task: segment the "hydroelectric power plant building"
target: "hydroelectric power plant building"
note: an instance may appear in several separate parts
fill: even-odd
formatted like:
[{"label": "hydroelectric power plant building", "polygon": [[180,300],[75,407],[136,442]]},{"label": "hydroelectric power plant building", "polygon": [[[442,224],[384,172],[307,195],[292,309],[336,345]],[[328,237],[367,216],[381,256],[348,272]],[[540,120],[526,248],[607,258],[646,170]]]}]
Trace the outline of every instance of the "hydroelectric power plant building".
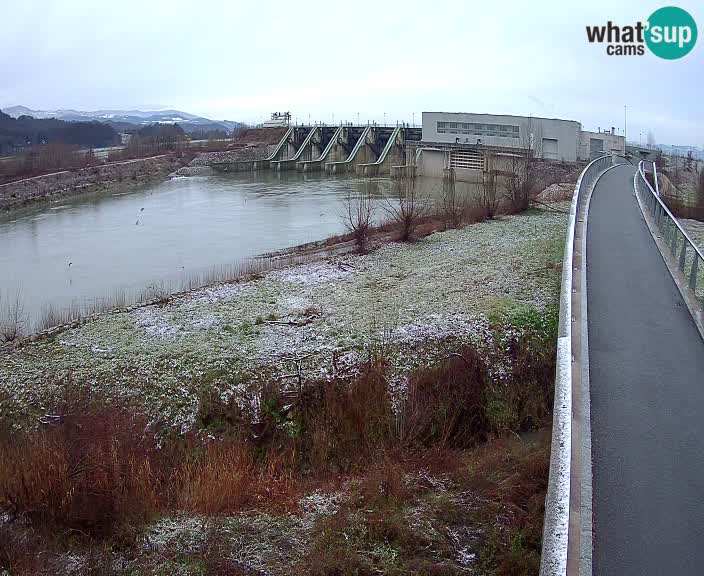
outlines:
[{"label": "hydroelectric power plant building", "polygon": [[486,169],[486,159],[490,156],[500,162],[525,153],[530,150],[537,158],[569,162],[586,161],[605,153],[625,153],[625,138],[615,134],[616,130],[592,132],[583,131],[580,122],[570,120],[504,115],[446,112],[422,112],[422,142],[416,154],[418,175],[441,177],[447,168],[454,168],[458,179],[470,179],[477,171]]},{"label": "hydroelectric power plant building", "polygon": [[457,180],[476,180],[486,170],[501,172],[512,169],[513,162],[529,153],[542,160],[569,162],[586,161],[606,153],[624,153],[624,137],[616,134],[616,130],[591,132],[582,130],[581,123],[571,120],[505,115],[444,112],[422,112],[422,129],[403,123],[388,125],[342,123],[338,125],[291,125],[291,113],[276,113],[261,127],[253,129],[259,146],[251,147],[248,142],[234,143],[232,149],[196,159],[200,166],[205,165],[216,171],[229,172],[264,170],[314,172],[368,176],[389,175],[393,178],[416,174],[422,176],[441,177],[453,168]]}]

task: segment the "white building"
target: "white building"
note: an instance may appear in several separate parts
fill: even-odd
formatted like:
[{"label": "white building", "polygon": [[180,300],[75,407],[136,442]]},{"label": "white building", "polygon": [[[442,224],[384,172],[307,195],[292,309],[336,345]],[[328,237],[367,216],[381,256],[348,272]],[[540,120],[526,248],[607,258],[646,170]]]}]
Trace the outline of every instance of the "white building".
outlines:
[{"label": "white building", "polygon": [[537,157],[548,160],[572,162],[589,160],[600,153],[617,152],[624,154],[625,148],[624,138],[609,132],[583,132],[578,121],[548,118],[485,114],[437,112],[422,112],[422,144],[418,159],[418,173],[429,176],[441,176],[445,168],[459,169],[457,176],[461,179],[465,170],[480,170],[484,168],[485,159],[489,151],[493,156],[502,157],[525,153],[525,149],[531,149]]},{"label": "white building", "polygon": [[580,147],[578,151],[578,158],[581,160],[590,160],[606,153],[610,153],[625,154],[625,137],[615,134],[615,128],[611,127],[611,131],[603,131],[593,132],[580,130]]},{"label": "white building", "polygon": [[291,118],[290,112],[278,113],[280,112],[273,112],[271,116],[270,120],[263,122],[262,127],[285,127],[289,126]]}]

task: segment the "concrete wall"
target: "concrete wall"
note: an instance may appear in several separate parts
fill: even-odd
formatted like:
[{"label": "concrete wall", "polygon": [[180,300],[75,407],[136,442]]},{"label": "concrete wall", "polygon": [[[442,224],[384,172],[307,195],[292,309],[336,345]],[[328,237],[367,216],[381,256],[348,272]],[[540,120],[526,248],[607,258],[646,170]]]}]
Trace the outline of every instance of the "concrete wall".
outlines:
[{"label": "concrete wall", "polygon": [[587,161],[591,160],[591,148],[590,144],[592,139],[598,140],[602,142],[602,151],[605,153],[614,153],[625,154],[625,140],[624,136],[616,135],[609,132],[600,132],[580,131],[580,143],[578,156],[580,160]]},{"label": "concrete wall", "polygon": [[[477,144],[508,148],[526,148],[530,142],[541,157],[567,161],[576,161],[581,124],[578,121],[516,116],[466,113],[422,112],[423,143],[446,143]],[[438,122],[489,125],[507,126],[512,128],[499,133],[506,132],[507,136],[501,136],[471,133],[476,131],[487,132],[487,130],[477,130],[473,128],[449,127],[446,132],[438,131]],[[513,127],[518,127],[517,133]],[[554,153],[551,146],[555,146]]]},{"label": "concrete wall", "polygon": [[35,201],[58,196],[70,196],[82,193],[96,191],[118,183],[138,183],[153,178],[160,178],[177,169],[180,165],[173,157],[166,155],[155,157],[101,165],[74,171],[63,171],[0,185],[0,209],[4,210],[25,205]]}]

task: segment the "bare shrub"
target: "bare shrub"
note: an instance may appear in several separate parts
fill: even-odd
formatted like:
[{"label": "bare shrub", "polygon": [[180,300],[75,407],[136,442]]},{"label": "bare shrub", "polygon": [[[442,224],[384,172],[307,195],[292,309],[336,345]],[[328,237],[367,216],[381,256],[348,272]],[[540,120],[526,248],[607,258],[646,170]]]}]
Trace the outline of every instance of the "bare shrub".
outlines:
[{"label": "bare shrub", "polygon": [[0,309],[0,342],[12,342],[24,336],[28,324],[28,320],[22,300],[18,294],[15,298],[5,303]]},{"label": "bare shrub", "polygon": [[0,507],[13,513],[26,515],[40,526],[53,525],[97,537],[105,537],[124,526],[138,524],[151,518],[158,505],[158,490],[163,478],[159,471],[155,437],[150,433],[146,419],[125,407],[104,403],[81,390],[66,395],[54,414],[48,417],[44,428],[2,439],[0,443]]},{"label": "bare shrub", "polygon": [[301,397],[294,407],[289,417],[295,433],[297,450],[303,466],[318,470],[348,470],[359,464],[390,442],[393,428],[393,416],[388,396],[385,365],[379,363],[368,363],[352,382],[342,380],[322,381],[304,389]]},{"label": "bare shrub", "polygon": [[367,249],[370,229],[375,209],[370,187],[368,184],[365,190],[362,194],[355,194],[351,191],[348,191],[342,202],[342,206],[340,210],[340,216],[346,229],[353,236],[357,249],[360,253],[364,253]]},{"label": "bare shrub", "polygon": [[236,510],[251,501],[253,495],[257,490],[255,464],[251,451],[240,440],[210,441],[198,457],[184,463],[177,472],[175,480],[176,486],[176,504],[179,509],[195,512],[213,514]]},{"label": "bare shrub", "polygon": [[505,196],[512,211],[518,213],[528,209],[530,202],[530,195],[534,190],[536,183],[537,163],[541,153],[542,136],[539,130],[539,126],[534,126],[531,120],[520,140],[521,153],[512,154],[508,161],[508,169],[505,182]]},{"label": "bare shrub", "polygon": [[457,193],[455,178],[455,171],[452,167],[444,171],[443,178],[441,215],[445,223],[446,227],[457,228],[462,223],[463,217],[467,202],[465,196]]},{"label": "bare shrub", "polygon": [[459,352],[451,354],[447,360],[429,368],[419,369],[410,376],[407,395],[403,405],[401,441],[405,446],[467,447],[482,437],[486,431],[486,422],[483,415],[483,403],[487,380],[486,368],[478,353],[472,348],[466,347]]},{"label": "bare shrub", "polygon": [[420,222],[428,207],[428,198],[418,196],[415,178],[404,178],[397,182],[393,182],[392,185],[394,192],[393,196],[385,198],[383,208],[392,223],[394,223],[400,230],[399,239],[404,242],[411,241],[414,237],[414,233],[416,228]]},{"label": "bare shrub", "polygon": [[482,171],[481,178],[478,184],[479,190],[479,201],[484,213],[485,217],[489,219],[493,219],[497,213],[500,201],[500,198],[497,192],[497,172],[494,168],[493,158],[488,154],[486,162],[485,170]]},{"label": "bare shrub", "polygon": [[2,521],[0,525],[0,573],[22,576],[28,576],[43,573],[47,566],[47,556],[46,552],[49,545],[48,541],[30,527],[22,526],[17,523]]}]

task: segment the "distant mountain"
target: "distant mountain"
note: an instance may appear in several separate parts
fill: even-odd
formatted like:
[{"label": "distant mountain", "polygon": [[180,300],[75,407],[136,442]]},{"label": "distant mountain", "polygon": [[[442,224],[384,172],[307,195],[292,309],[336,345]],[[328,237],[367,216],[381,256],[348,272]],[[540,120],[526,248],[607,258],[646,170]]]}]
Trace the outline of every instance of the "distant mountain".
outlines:
[{"label": "distant mountain", "polygon": [[0,155],[6,155],[15,154],[18,150],[37,145],[58,143],[89,148],[99,148],[119,144],[120,138],[115,130],[110,126],[104,123],[94,121],[68,122],[53,118],[34,118],[24,114],[18,118],[14,118],[0,111]]},{"label": "distant mountain", "polygon": [[1,110],[6,114],[14,118],[25,115],[40,119],[56,119],[71,122],[84,121],[97,121],[110,124],[117,130],[127,129],[126,126],[141,126],[158,123],[170,124],[177,123],[187,132],[191,132],[195,130],[222,130],[229,131],[244,125],[241,123],[227,120],[217,121],[176,110],[145,111],[139,110],[110,110],[82,111],[70,109],[44,110],[34,110],[18,105]]}]

